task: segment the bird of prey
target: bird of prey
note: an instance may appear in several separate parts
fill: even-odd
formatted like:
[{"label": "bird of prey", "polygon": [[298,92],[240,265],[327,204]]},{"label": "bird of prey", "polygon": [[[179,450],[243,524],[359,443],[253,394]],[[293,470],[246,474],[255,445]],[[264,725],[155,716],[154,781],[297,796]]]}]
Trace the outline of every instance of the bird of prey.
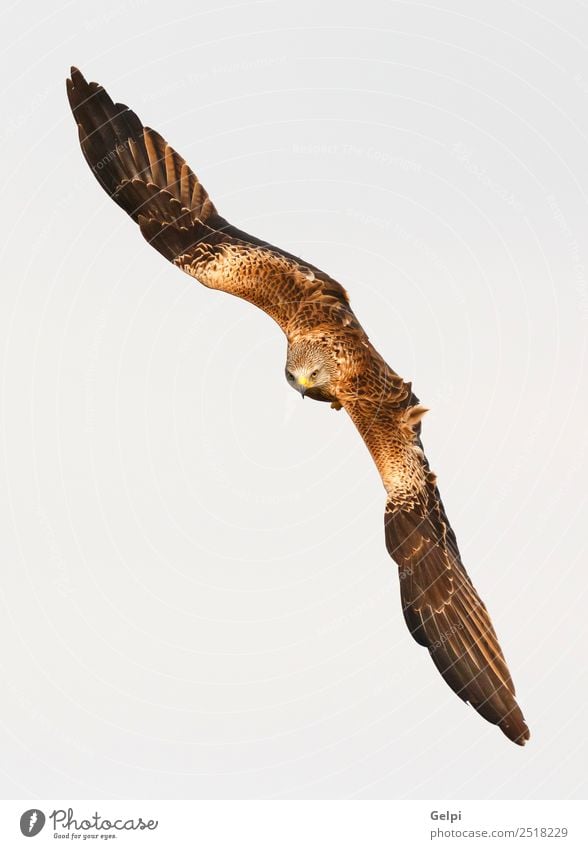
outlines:
[{"label": "bird of prey", "polygon": [[221,216],[186,161],[155,131],[145,126],[128,106],[114,102],[101,85],[88,81],[73,67],[66,87],[86,162],[104,190],[138,224],[143,236],[165,258],[205,286],[235,295],[262,309],[280,326],[287,339],[285,374],[288,384],[302,395],[347,411],[375,462],[387,494],[384,520],[386,548],[399,567],[402,609],[413,639],[427,648],[436,667],[450,687],[488,721],[499,726],[509,739],[522,746],[530,733],[515,698],[514,686],[485,605],[480,599],[466,571],[420,439],[421,419],[426,411],[405,381],[388,366],[370,342],[351,308],[346,290],[334,279],[308,262],[238,229]]}]

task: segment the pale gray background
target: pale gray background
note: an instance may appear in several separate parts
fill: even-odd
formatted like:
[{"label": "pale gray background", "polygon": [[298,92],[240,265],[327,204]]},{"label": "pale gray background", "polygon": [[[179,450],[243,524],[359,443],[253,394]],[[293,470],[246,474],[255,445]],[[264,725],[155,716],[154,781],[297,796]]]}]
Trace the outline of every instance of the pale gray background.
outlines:
[{"label": "pale gray background", "polygon": [[[0,646],[0,791],[7,797],[578,797],[585,794],[587,672],[585,396],[583,373],[588,311],[588,9],[584,2],[363,2],[359,3],[103,0],[99,3],[15,3],[3,12],[1,373],[2,407]],[[187,157],[226,218],[324,267],[350,289],[354,308],[380,350],[431,408],[423,435],[470,572],[492,613],[534,737],[522,751],[452,694],[406,629],[399,608],[396,568],[385,552],[382,527],[383,491],[367,453],[346,415],[298,398],[283,380],[284,338],[268,318],[243,302],[206,290],[165,263],[100,189],[82,159],[63,89],[72,61],[157,128]]]}]

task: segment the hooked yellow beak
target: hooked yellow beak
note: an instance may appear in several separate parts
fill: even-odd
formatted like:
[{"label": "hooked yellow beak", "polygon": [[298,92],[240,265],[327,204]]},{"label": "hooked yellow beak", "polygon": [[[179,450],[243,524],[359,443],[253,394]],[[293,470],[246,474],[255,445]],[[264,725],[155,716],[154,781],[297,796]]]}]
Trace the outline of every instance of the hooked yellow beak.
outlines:
[{"label": "hooked yellow beak", "polygon": [[304,399],[307,389],[312,385],[308,378],[302,376],[297,378],[297,382],[300,389],[300,393],[303,399]]}]

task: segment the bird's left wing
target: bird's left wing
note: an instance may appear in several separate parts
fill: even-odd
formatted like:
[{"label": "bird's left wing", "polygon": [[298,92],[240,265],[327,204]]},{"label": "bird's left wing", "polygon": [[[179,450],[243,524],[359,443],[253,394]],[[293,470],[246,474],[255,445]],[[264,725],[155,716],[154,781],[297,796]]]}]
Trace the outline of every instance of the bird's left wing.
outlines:
[{"label": "bird's left wing", "polygon": [[350,397],[344,404],[374,459],[388,494],[385,516],[385,535],[388,552],[398,565],[404,618],[414,639],[427,648],[438,670],[452,689],[490,722],[498,725],[507,737],[522,746],[529,737],[529,731],[515,697],[515,689],[488,612],[476,591],[462,562],[454,533],[449,523],[437,488],[435,476],[430,470],[420,442],[420,420],[426,409],[419,405],[408,385],[389,370],[388,388],[379,401],[374,397]]},{"label": "bird's left wing", "polygon": [[326,321],[331,313],[350,312],[347,296],[342,286],[319,269],[295,256],[235,228],[219,215],[203,186],[183,158],[155,131],[143,125],[137,115],[123,104],[114,103],[102,86],[93,82],[88,83],[78,69],[72,68],[67,84],[68,99],[77,124],[82,151],[93,174],[112,199],[139,224],[142,234],[163,256],[208,287],[222,290],[251,302],[269,314],[286,331],[304,304],[324,311]]}]

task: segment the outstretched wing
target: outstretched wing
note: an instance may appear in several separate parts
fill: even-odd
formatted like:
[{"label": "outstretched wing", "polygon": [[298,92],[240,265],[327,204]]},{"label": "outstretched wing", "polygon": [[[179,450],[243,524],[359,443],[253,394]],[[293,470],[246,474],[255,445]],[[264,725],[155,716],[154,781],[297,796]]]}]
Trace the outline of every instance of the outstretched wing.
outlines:
[{"label": "outstretched wing", "polygon": [[531,735],[515,698],[515,689],[487,610],[477,593],[462,562],[454,533],[450,526],[437,488],[435,476],[430,470],[420,442],[420,420],[425,411],[410,392],[410,386],[401,382],[396,385],[394,398],[379,403],[368,399],[346,401],[345,407],[356,425],[375,461],[388,494],[385,516],[385,537],[388,551],[399,567],[402,606],[408,628],[416,641],[427,648],[436,666],[451,688],[490,722],[499,726],[506,736],[522,746]]},{"label": "outstretched wing", "polygon": [[251,302],[268,313],[287,334],[294,316],[299,316],[302,304],[313,304],[313,312],[323,309],[326,319],[350,312],[347,296],[343,287],[319,269],[294,256],[237,229],[220,216],[204,188],[183,158],[171,148],[157,132],[143,125],[136,114],[123,104],[115,103],[98,83],[87,82],[79,70],[72,68],[67,84],[68,99],[78,127],[81,147],[90,168],[109,196],[139,224],[142,234],[163,256],[208,287],[222,290]]}]

